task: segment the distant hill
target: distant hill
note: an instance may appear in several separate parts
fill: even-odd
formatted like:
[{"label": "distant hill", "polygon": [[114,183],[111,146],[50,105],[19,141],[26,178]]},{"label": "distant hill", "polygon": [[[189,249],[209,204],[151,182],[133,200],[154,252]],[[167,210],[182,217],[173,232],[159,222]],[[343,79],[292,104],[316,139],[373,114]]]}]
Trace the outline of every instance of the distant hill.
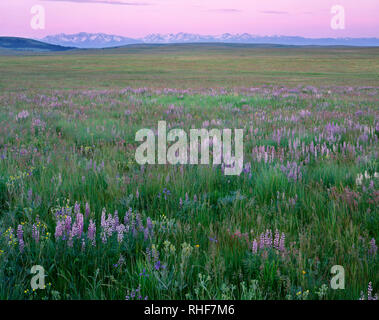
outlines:
[{"label": "distant hill", "polygon": [[70,46],[81,48],[105,48],[122,46],[126,45],[133,44],[143,43],[143,41],[135,39],[120,36],[103,34],[104,33],[95,33],[97,34],[89,33],[81,32],[81,33],[66,35],[68,34],[60,34],[47,36],[41,40],[45,42],[57,45]]},{"label": "distant hill", "polygon": [[25,38],[13,37],[0,37],[0,48],[7,49],[22,51],[46,52],[59,51],[65,51],[75,49],[71,47],[65,47],[63,46],[50,44],[35,40]]},{"label": "distant hill", "polygon": [[41,40],[45,42],[57,45],[78,47],[79,48],[101,48],[118,47],[133,44],[160,44],[183,43],[225,43],[248,44],[262,44],[285,45],[300,45],[307,46],[311,45],[322,46],[379,46],[379,38],[307,38],[295,36],[259,36],[246,33],[240,34],[234,34],[226,33],[219,35],[204,35],[179,32],[181,33],[159,34],[159,33],[147,35],[146,37],[135,39],[121,36],[99,33],[95,34],[83,32],[71,35],[63,34],[48,36]]}]

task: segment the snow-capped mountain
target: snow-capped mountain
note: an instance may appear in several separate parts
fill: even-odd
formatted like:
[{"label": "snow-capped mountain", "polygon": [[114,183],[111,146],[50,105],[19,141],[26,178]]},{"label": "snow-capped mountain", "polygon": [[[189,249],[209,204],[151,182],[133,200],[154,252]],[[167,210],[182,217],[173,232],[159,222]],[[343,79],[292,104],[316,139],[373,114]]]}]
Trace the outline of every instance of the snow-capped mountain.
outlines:
[{"label": "snow-capped mountain", "polygon": [[151,34],[141,39],[145,43],[190,43],[213,42],[220,42],[243,43],[247,43],[255,38],[256,37],[246,33],[242,34],[234,34],[226,33],[219,35],[211,36],[213,35],[203,35],[187,33],[180,32],[176,34],[171,33],[169,34]]},{"label": "snow-capped mountain", "polygon": [[48,43],[57,45],[66,46],[70,46],[80,48],[103,48],[121,46],[132,44],[141,43],[141,41],[134,39],[121,36],[111,35],[100,33],[95,34],[82,32],[75,34],[60,34],[47,36],[41,40]]},{"label": "snow-capped mountain", "polygon": [[234,34],[226,33],[219,35],[211,36],[213,35],[203,35],[187,33],[180,32],[176,34],[151,34],[141,39],[145,43],[186,43],[193,42],[191,43],[206,42],[222,42],[245,43],[254,39],[256,37],[246,33],[242,34]]},{"label": "snow-capped mountain", "polygon": [[144,43],[186,43],[190,42],[194,43],[199,42],[214,42],[214,37],[205,35],[194,34],[179,32],[181,33],[173,34],[174,33],[166,34],[151,34],[141,39]]},{"label": "snow-capped mountain", "polygon": [[252,35],[247,33],[237,34],[224,33],[224,34],[212,36],[210,35],[203,35],[187,33],[181,33],[183,32],[175,34],[151,34],[141,39],[145,43],[182,43],[221,42],[225,43],[268,44],[291,45],[340,45],[363,46],[379,46],[379,38],[307,38],[296,36],[262,36]]},{"label": "snow-capped mountain", "polygon": [[94,34],[82,32],[70,35],[62,34],[48,36],[40,40],[48,43],[57,45],[81,48],[102,48],[122,46],[132,44],[139,44],[143,43],[150,44],[190,43],[229,43],[252,44],[306,45],[335,45],[358,46],[379,46],[379,38],[307,38],[295,36],[259,36],[246,33],[236,34],[225,33],[220,35],[204,35],[180,32],[181,33],[160,34],[158,33],[150,34],[142,38],[136,39],[121,36],[98,33]]}]

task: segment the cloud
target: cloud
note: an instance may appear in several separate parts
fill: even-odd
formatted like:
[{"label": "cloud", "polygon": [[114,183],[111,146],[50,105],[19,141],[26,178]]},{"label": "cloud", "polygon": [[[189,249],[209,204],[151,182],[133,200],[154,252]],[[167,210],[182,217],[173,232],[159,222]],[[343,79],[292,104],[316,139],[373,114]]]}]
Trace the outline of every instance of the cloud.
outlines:
[{"label": "cloud", "polygon": [[53,2],[64,2],[81,3],[100,4],[118,5],[133,6],[142,6],[151,5],[148,3],[128,2],[117,1],[109,0],[44,0],[42,1]]},{"label": "cloud", "polygon": [[210,12],[214,12],[229,13],[236,13],[241,11],[237,9],[230,9],[224,8],[222,9],[211,9],[206,11]]},{"label": "cloud", "polygon": [[265,11],[261,11],[261,13],[268,14],[289,14],[289,12],[285,11],[276,11],[269,10]]}]

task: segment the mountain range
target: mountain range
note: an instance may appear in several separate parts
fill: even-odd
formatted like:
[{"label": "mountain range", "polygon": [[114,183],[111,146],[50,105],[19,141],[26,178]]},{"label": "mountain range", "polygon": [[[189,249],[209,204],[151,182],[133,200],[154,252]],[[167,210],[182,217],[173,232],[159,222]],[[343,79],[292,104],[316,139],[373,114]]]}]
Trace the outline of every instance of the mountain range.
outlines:
[{"label": "mountain range", "polygon": [[307,38],[296,36],[259,36],[246,33],[240,34],[233,34],[227,33],[213,36],[179,32],[181,33],[160,34],[158,33],[150,34],[142,38],[132,38],[115,35],[111,35],[102,33],[90,33],[83,32],[75,34],[64,34],[50,35],[40,40],[44,42],[56,45],[83,48],[102,48],[115,47],[133,44],[159,44],[182,43],[225,43],[258,44],[304,45],[317,45],[321,46],[334,45],[357,46],[379,46],[379,38]]},{"label": "mountain range", "polygon": [[51,35],[47,36],[40,40],[44,42],[56,45],[69,46],[80,48],[104,48],[122,46],[130,44],[144,43],[142,41],[135,39],[114,35],[110,35],[102,33],[95,33],[97,34],[81,32],[76,34],[63,34]]}]

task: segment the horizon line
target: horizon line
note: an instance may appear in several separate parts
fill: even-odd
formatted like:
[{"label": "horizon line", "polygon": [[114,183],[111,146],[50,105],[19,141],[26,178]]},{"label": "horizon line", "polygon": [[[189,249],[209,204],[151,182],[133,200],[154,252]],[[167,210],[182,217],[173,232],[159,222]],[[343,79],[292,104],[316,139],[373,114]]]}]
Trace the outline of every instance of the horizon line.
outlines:
[{"label": "horizon line", "polygon": [[254,34],[246,32],[238,33],[234,33],[226,32],[214,34],[207,34],[187,32],[182,31],[178,32],[158,33],[160,32],[152,33],[148,33],[141,37],[134,37],[130,36],[111,33],[101,32],[102,31],[95,32],[79,31],[74,33],[67,33],[63,32],[46,35],[41,38],[29,38],[32,39],[43,39],[50,36],[65,35],[69,36],[72,35],[76,35],[81,33],[92,34],[90,35],[100,34],[105,35],[122,37],[131,39],[136,40],[143,39],[151,35],[171,35],[186,34],[202,36],[209,36],[213,37],[228,34],[235,36],[236,35],[242,35],[246,34],[255,37],[295,37],[307,39],[360,39],[364,38],[369,39],[379,39],[379,35],[377,36],[369,36],[347,37],[334,37],[330,36],[326,37],[321,36],[317,37],[308,37],[300,35],[273,34],[269,35]]}]

